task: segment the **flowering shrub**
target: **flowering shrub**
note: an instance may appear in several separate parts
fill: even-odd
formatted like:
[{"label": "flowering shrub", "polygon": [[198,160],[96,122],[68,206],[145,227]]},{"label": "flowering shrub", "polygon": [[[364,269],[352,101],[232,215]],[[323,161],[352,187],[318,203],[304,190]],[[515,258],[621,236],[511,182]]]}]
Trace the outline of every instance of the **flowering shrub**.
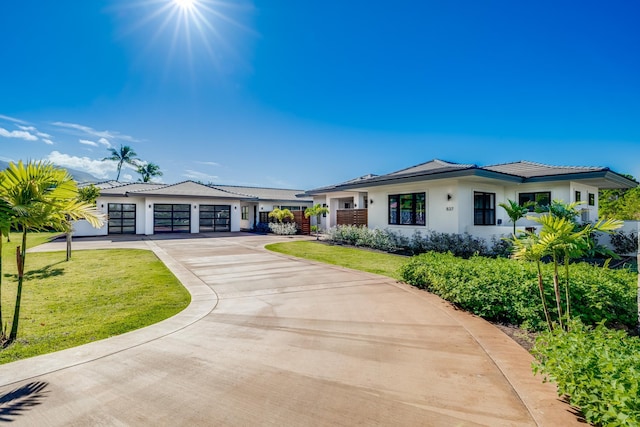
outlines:
[{"label": "flowering shrub", "polygon": [[269,228],[274,234],[281,235],[295,235],[297,232],[297,227],[295,222],[289,222],[287,223],[269,223]]}]

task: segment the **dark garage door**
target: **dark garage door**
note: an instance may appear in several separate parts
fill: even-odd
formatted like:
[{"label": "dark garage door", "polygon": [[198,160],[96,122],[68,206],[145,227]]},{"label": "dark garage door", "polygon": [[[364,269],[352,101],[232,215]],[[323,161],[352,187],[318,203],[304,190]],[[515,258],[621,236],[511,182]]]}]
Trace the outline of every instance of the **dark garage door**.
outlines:
[{"label": "dark garage door", "polygon": [[219,232],[226,231],[230,231],[230,212],[231,208],[230,205],[200,205],[199,223],[200,227],[199,231],[202,232],[214,231]]},{"label": "dark garage door", "polygon": [[154,204],[154,233],[190,233],[190,212],[191,204]]},{"label": "dark garage door", "polygon": [[135,234],[136,232],[135,226],[136,220],[136,205],[134,204],[108,203],[108,234]]}]

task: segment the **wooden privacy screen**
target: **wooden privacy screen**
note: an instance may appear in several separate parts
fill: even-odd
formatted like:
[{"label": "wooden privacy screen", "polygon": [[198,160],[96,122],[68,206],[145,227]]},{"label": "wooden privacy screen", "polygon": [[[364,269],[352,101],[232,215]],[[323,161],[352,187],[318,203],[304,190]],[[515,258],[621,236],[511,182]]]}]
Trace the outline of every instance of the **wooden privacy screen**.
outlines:
[{"label": "wooden privacy screen", "polygon": [[345,225],[368,226],[368,209],[347,209],[345,210],[337,210],[337,225]]}]

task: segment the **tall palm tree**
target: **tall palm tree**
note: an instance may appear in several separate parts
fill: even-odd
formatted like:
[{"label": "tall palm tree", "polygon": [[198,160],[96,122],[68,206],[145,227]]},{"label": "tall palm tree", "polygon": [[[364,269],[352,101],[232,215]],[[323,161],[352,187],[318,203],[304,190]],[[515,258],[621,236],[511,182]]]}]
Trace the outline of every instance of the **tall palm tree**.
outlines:
[{"label": "tall palm tree", "polygon": [[59,230],[68,227],[70,220],[85,219],[95,227],[100,227],[103,223],[103,217],[89,204],[77,200],[77,185],[69,173],[65,170],[46,162],[30,162],[25,165],[20,161],[16,164],[11,162],[6,170],[0,173],[2,177],[0,181],[0,199],[11,208],[11,225],[17,228],[22,234],[22,241],[17,250],[18,285],[11,331],[8,339],[11,343],[17,336],[26,257],[27,232],[50,228]]},{"label": "tall palm tree", "polygon": [[137,171],[141,176],[143,182],[149,182],[152,178],[162,176],[163,174],[158,165],[149,161],[148,163],[143,163],[138,165]]},{"label": "tall palm tree", "polygon": [[129,146],[124,146],[122,144],[118,150],[114,148],[109,148],[111,155],[103,159],[103,161],[109,160],[118,162],[117,165],[117,174],[116,181],[119,181],[119,177],[121,172],[121,169],[124,163],[128,164],[132,166],[137,166],[137,153]]}]

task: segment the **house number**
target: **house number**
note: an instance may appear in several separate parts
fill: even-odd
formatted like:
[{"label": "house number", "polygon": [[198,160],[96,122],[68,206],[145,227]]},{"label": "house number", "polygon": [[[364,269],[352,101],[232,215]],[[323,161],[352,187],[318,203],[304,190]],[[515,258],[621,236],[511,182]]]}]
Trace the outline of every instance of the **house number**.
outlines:
[{"label": "house number", "polygon": [[454,209],[454,207],[450,206],[445,208],[447,209],[445,210],[449,211],[453,211]]}]

